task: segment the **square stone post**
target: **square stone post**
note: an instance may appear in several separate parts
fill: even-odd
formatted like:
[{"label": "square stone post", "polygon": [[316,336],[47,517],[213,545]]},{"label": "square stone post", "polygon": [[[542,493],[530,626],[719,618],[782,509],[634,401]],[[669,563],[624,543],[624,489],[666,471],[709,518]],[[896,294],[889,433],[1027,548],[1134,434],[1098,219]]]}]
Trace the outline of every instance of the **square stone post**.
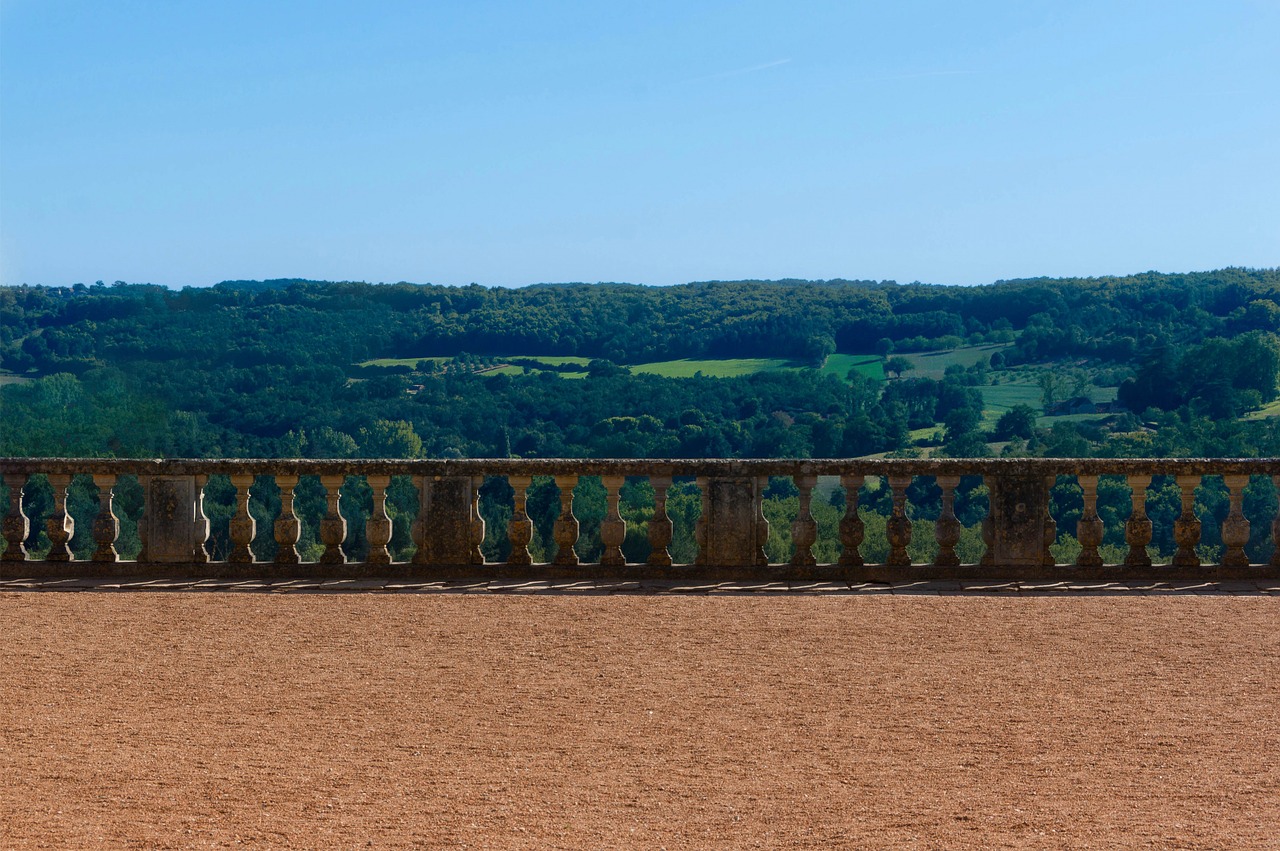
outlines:
[{"label": "square stone post", "polygon": [[423,537],[413,561],[418,564],[464,566],[472,562],[473,546],[472,513],[474,500],[473,479],[469,475],[425,478],[422,495]]},{"label": "square stone post", "polygon": [[756,566],[761,563],[764,542],[759,535],[768,533],[767,523],[762,524],[758,504],[763,489],[756,477],[708,477],[699,481],[703,491],[704,516],[699,519],[703,532],[697,563],[715,567],[737,567]]},{"label": "square stone post", "polygon": [[209,532],[209,522],[203,513],[201,504],[202,488],[195,476],[141,476],[144,490],[144,512],[139,524],[144,546],[138,561],[153,563],[171,563],[180,564],[203,563],[206,559],[203,547]]},{"label": "square stone post", "polygon": [[1018,568],[1018,576],[1025,578],[1040,578],[1045,571],[1029,571],[1025,568],[1043,568],[1046,564],[1047,543],[1054,531],[1049,511],[1049,490],[1055,478],[1041,475],[1013,475],[1009,476],[988,476],[986,480],[990,495],[988,551],[982,562],[997,569]]}]

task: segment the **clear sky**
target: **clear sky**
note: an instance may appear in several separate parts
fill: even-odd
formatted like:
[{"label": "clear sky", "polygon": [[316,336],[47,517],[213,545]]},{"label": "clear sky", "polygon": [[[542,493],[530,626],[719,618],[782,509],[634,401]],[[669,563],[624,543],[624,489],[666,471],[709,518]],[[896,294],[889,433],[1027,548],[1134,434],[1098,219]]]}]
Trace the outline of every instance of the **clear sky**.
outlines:
[{"label": "clear sky", "polygon": [[706,279],[844,277],[970,284],[1014,277],[1088,275],[1280,265],[1280,0],[1073,0],[818,2],[392,2],[173,2],[0,0],[0,283],[62,284],[99,280],[204,285],[225,279],[285,277],[501,285],[554,281],[625,281],[660,285]]}]

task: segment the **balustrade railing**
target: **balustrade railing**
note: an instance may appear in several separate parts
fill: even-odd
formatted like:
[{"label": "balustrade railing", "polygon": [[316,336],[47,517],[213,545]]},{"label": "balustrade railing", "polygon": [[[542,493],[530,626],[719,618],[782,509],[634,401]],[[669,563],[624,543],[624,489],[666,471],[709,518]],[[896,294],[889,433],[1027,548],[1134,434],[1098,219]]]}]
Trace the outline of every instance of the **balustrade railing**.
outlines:
[{"label": "balustrade railing", "polygon": [[[194,460],[0,459],[0,477],[8,494],[0,577],[111,575],[401,577],[442,578],[483,575],[564,577],[826,579],[877,581],[944,579],[1268,578],[1280,576],[1280,553],[1272,544],[1280,535],[1280,459],[679,460]],[[604,504],[591,532],[599,556],[591,564],[581,561],[582,522],[575,510],[575,490],[591,476]],[[629,523],[622,495],[629,482],[644,482],[647,553],[628,559]],[[697,547],[683,563],[672,558],[677,524],[669,512],[672,493],[697,494],[696,518],[685,534]],[[789,525],[778,531],[766,516],[765,491],[781,478],[795,502]],[[1103,544],[1109,532],[1100,510],[1100,483],[1128,489],[1129,513],[1119,518],[1111,505],[1112,537],[1125,545]],[[558,490],[558,507],[549,503],[546,534],[539,534],[530,506],[531,494],[552,481]],[[77,530],[68,497],[76,488],[83,518],[91,490],[98,492],[90,528]],[[226,540],[212,531],[207,501],[216,477]],[[125,560],[119,551],[122,517],[136,533],[136,560]],[[840,502],[844,513],[828,523],[827,558],[819,559],[819,506],[828,518]],[[928,527],[930,559],[913,558],[913,537],[920,526]],[[789,558],[769,562],[770,534],[789,538]],[[868,540],[871,498],[880,508],[884,541]],[[1069,525],[1054,518],[1054,493],[1072,500]],[[297,508],[303,483],[317,510],[307,523]],[[127,481],[135,511],[120,514],[118,491]],[[1162,510],[1149,517],[1147,495],[1159,481]],[[413,494],[408,509],[389,504],[389,492]],[[981,553],[960,547],[965,534],[981,536]],[[1173,544],[1152,560],[1154,533]],[[1214,487],[1216,508],[1197,500]],[[1254,520],[1245,515],[1245,493],[1249,486]],[[1202,534],[1212,525],[1213,547],[1202,546]],[[259,526],[269,496],[275,514]],[[956,508],[963,499],[971,523],[963,523]],[[1074,557],[1058,564],[1065,540]],[[305,527],[310,562],[300,550]],[[354,512],[364,519],[358,527],[347,521]],[[814,503],[821,484],[826,502]],[[883,558],[863,558],[871,548]]]}]

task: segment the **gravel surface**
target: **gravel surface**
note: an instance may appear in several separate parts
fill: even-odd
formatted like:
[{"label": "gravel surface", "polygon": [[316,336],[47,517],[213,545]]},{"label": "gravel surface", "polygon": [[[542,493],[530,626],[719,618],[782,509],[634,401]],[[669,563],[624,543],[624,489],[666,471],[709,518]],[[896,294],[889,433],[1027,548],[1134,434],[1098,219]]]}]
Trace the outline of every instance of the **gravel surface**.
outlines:
[{"label": "gravel surface", "polygon": [[0,592],[0,848],[380,847],[597,848],[1280,848],[1280,600],[1274,597],[644,596]]}]

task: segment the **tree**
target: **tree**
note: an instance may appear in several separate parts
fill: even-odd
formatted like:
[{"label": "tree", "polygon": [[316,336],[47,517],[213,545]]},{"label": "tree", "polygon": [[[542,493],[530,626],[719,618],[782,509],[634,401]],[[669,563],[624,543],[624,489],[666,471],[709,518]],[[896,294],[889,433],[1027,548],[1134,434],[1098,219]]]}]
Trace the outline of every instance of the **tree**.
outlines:
[{"label": "tree", "polygon": [[905,357],[897,356],[887,358],[884,364],[884,369],[885,373],[895,378],[900,378],[903,373],[915,369],[914,363]]},{"label": "tree", "polygon": [[1036,423],[1036,411],[1026,404],[1017,404],[998,419],[993,435],[996,440],[1004,441],[1016,438],[1029,439],[1033,436]]}]

